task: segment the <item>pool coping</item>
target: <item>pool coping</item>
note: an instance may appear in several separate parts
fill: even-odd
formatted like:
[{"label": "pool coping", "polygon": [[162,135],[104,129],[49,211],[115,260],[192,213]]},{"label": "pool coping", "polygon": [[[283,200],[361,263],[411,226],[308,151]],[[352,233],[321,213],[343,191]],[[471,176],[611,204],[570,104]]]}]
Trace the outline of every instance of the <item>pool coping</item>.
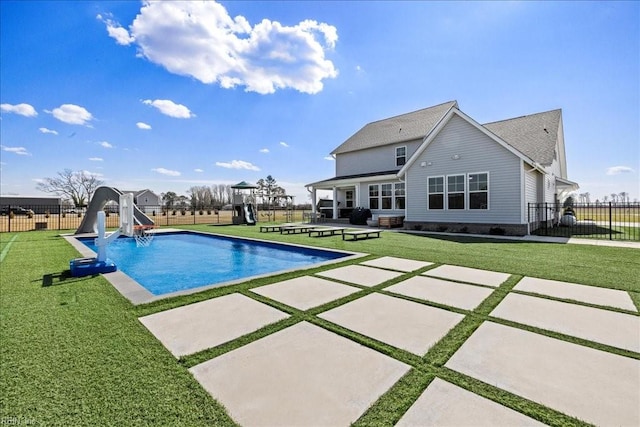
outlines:
[{"label": "pool coping", "polygon": [[[235,236],[231,236],[203,231],[199,231],[170,228],[153,230],[154,233],[162,234],[175,233],[186,233],[228,238],[308,249],[319,250],[347,254],[347,256],[305,266],[256,275],[225,282],[207,285],[160,295],[153,294],[132,278],[120,270],[114,272],[101,274],[123,296],[134,305],[145,304],[160,300],[202,292],[210,289],[234,285],[248,281],[297,271],[301,271],[335,264],[357,259],[369,255],[364,253],[342,250],[321,248],[312,246]],[[82,238],[94,238],[98,236],[95,233],[60,235],[79,252],[82,257],[97,257],[96,253],[77,239]]]}]

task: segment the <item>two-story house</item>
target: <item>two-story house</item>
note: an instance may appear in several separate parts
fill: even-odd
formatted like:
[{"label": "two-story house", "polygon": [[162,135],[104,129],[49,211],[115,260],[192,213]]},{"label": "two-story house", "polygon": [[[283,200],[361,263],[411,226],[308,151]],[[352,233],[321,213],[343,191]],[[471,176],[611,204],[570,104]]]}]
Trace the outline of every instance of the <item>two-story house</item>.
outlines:
[{"label": "two-story house", "polygon": [[339,218],[339,207],[362,207],[370,209],[374,216],[404,216],[404,228],[413,229],[459,231],[486,233],[499,228],[508,234],[527,234],[539,225],[538,219],[528,217],[528,203],[556,202],[578,188],[577,184],[567,179],[567,173],[561,110],[554,110],[481,125],[459,109],[456,100],[421,110],[367,124],[333,151],[337,171],[333,178],[308,184],[315,208],[317,190],[330,190],[333,194],[333,218]]}]

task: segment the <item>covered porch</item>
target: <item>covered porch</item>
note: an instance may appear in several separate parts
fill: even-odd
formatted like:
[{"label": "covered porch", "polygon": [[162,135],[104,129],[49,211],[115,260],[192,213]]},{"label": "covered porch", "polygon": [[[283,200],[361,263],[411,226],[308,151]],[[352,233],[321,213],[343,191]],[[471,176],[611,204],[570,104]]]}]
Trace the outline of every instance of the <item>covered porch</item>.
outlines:
[{"label": "covered porch", "polygon": [[[368,194],[366,193],[368,183],[384,181],[397,181],[397,171],[389,171],[391,172],[374,173],[336,177],[306,185],[307,190],[311,193],[312,205],[312,219],[319,220],[323,218],[337,220],[341,218],[348,217],[351,211],[357,207],[368,207]],[[325,202],[321,203],[317,196],[318,190],[331,191],[331,202]]]}]

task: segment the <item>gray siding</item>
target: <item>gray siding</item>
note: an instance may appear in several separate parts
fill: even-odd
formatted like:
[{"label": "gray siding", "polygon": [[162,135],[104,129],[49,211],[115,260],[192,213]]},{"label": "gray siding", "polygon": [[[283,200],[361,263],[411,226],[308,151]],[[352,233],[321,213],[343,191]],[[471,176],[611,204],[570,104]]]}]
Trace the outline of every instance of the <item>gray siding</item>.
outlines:
[{"label": "gray siding", "polygon": [[538,196],[538,184],[537,186],[538,180],[539,172],[535,171],[525,172],[525,203],[539,203]]},{"label": "gray siding", "polygon": [[415,140],[413,141],[403,142],[374,148],[345,153],[336,155],[336,176],[344,176],[383,171],[388,171],[401,168],[396,166],[395,147],[407,146],[407,161],[412,154],[417,150],[422,140]]},{"label": "gray siding", "polygon": [[[522,224],[521,187],[521,163],[520,159],[462,118],[455,114],[407,172],[407,221],[426,222],[494,223],[515,224]],[[443,176],[479,172],[489,172],[489,210],[427,210],[427,177],[432,176]],[[455,154],[461,157],[456,160],[452,159]]]}]

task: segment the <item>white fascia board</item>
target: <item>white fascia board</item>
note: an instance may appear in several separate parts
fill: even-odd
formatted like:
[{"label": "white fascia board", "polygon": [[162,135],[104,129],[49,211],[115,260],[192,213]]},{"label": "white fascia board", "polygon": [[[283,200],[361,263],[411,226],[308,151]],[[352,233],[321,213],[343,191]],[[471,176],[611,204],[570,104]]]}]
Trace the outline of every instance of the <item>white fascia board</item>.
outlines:
[{"label": "white fascia board", "polygon": [[352,186],[364,182],[381,181],[398,180],[398,176],[395,174],[388,174],[386,175],[380,175],[346,179],[342,179],[312,183],[306,185],[307,188],[326,189],[331,189],[334,187],[339,187]]},{"label": "white fascia board", "polygon": [[405,174],[409,167],[415,163],[417,159],[440,131],[453,115],[453,111],[457,109],[457,103],[456,103],[450,107],[450,108],[441,118],[438,122],[424,138],[422,143],[405,164],[397,174],[398,177],[405,175]]},{"label": "white fascia board", "polygon": [[541,172],[546,173],[542,166],[508,144],[503,140],[488,130],[469,116],[457,108],[452,107],[443,117],[428,135],[424,138],[423,142],[413,155],[398,173],[398,177],[404,175],[407,169],[416,162],[418,157],[422,154],[439,133],[455,114],[459,116],[485,135],[496,142],[504,148],[524,161],[532,165]]}]

